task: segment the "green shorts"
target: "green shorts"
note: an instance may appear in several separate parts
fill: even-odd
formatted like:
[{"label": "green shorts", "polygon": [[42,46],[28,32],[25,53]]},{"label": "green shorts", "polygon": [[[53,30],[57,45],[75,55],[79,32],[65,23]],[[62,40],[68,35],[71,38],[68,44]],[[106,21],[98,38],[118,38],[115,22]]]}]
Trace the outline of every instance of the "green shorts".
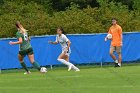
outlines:
[{"label": "green shorts", "polygon": [[24,57],[27,55],[31,55],[34,54],[33,49],[34,48],[29,48],[29,49],[21,51],[19,51],[19,54]]}]

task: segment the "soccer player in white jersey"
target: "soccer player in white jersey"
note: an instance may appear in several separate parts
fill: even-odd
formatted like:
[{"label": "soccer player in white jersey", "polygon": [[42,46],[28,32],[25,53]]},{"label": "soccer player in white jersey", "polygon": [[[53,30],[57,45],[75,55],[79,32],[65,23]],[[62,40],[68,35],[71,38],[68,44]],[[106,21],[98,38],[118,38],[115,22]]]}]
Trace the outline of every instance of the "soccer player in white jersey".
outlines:
[{"label": "soccer player in white jersey", "polygon": [[69,58],[71,51],[70,47],[71,43],[70,41],[66,36],[65,34],[64,36],[64,31],[62,27],[58,27],[57,29],[57,33],[58,35],[56,37],[56,41],[55,42],[49,41],[50,44],[56,44],[60,43],[60,44],[62,48],[62,52],[59,56],[57,60],[62,63],[68,66],[68,71],[70,71],[72,69],[76,71],[80,71],[80,69],[75,66],[71,63],[69,62]]}]

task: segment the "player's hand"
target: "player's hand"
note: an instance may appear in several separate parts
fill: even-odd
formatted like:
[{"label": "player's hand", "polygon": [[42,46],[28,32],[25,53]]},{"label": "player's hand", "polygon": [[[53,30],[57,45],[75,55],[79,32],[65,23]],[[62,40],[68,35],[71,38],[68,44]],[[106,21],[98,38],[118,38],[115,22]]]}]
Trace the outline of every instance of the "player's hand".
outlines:
[{"label": "player's hand", "polygon": [[106,42],[108,40],[106,36],[104,40]]},{"label": "player's hand", "polygon": [[67,47],[64,51],[65,55],[68,51],[68,48]]},{"label": "player's hand", "polygon": [[52,41],[48,41],[49,44],[53,44],[53,42]]},{"label": "player's hand", "polygon": [[15,43],[11,41],[10,40],[9,44],[12,45]]}]

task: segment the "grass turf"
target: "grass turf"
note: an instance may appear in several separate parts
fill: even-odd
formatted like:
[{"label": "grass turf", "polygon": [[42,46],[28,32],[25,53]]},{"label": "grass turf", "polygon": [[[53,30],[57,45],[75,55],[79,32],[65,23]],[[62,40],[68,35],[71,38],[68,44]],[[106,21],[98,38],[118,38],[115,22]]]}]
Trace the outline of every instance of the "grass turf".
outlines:
[{"label": "grass turf", "polygon": [[48,73],[44,74],[37,72],[36,71],[29,75],[23,75],[23,70],[17,70],[19,71],[12,70],[12,73],[11,73],[4,71],[4,73],[0,74],[0,93],[139,93],[140,91],[140,66],[125,66],[121,68],[106,67],[102,68],[97,67],[83,68],[82,68],[80,72],[72,72],[74,71],[69,72],[65,69],[67,68],[56,68],[52,70],[49,70]]}]

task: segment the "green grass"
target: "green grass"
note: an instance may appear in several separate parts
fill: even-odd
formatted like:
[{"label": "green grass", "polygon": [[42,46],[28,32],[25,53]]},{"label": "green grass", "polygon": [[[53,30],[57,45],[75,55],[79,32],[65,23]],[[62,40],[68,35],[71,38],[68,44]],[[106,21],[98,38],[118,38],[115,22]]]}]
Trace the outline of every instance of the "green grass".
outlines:
[{"label": "green grass", "polygon": [[140,93],[140,66],[125,66],[121,68],[105,67],[104,68],[94,67],[90,66],[92,67],[82,67],[81,72],[76,72],[70,71],[72,72],[67,72],[66,68],[56,68],[52,70],[49,70],[45,75],[35,71],[31,73],[33,74],[27,75],[23,75],[23,70],[12,70],[11,72],[7,71],[4,71],[4,73],[0,74],[0,93]]}]

